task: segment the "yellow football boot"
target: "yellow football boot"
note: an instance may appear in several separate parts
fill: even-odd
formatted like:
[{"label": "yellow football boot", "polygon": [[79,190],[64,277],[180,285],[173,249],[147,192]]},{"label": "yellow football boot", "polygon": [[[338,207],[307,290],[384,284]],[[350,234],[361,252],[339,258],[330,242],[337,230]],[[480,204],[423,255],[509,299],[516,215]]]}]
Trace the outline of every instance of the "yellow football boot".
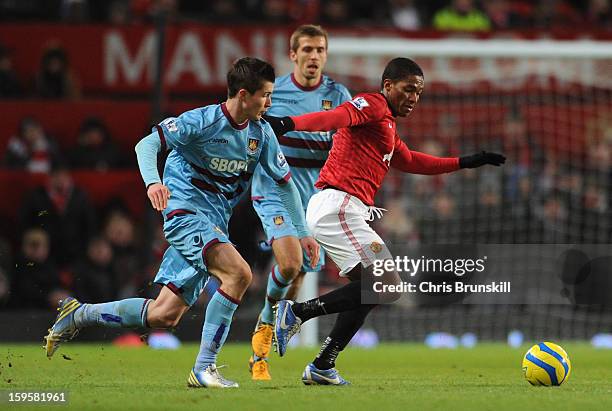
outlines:
[{"label": "yellow football boot", "polygon": [[252,344],[253,354],[249,360],[249,367],[253,380],[271,380],[271,376],[269,372],[269,366],[267,361],[270,351],[272,343],[273,329],[271,324],[259,323],[252,337]]}]

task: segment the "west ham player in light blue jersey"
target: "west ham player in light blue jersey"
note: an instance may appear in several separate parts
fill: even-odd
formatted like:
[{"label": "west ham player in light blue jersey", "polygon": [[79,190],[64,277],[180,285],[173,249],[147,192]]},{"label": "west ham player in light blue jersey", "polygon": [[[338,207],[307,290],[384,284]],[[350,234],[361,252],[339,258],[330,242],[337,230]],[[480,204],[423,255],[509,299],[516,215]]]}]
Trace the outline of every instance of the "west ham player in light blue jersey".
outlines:
[{"label": "west ham player in light blue jersey", "polygon": [[[246,190],[256,167],[260,166],[270,177],[296,228],[300,243],[314,265],[319,260],[319,247],[305,229],[303,206],[285,158],[269,125],[261,117],[270,106],[275,77],[273,68],[267,62],[247,57],[237,61],[228,73],[228,98],[226,102],[189,111],[176,118],[166,119],[136,145],[138,163],[152,206],[163,214],[164,232],[170,246],[166,252],[155,280],[162,288],[156,300],[136,298],[99,304],[84,304],[71,297],[60,302],[58,317],[46,337],[47,356],[51,357],[61,343],[74,337],[80,329],[88,326],[171,328],[177,325],[181,317],[196,301],[210,275],[215,276],[221,283],[206,308],[200,350],[187,382],[189,387],[237,387],[236,383],[221,377],[216,366],[217,355],[227,336],[233,315],[252,279],[250,267],[232,245],[228,237],[228,223],[233,208]],[[167,149],[171,150],[166,162],[162,181],[157,170],[157,153]]]},{"label": "west ham player in light blue jersey", "polygon": [[[271,177],[261,165],[255,171],[252,186],[253,205],[262,222],[269,243],[272,247],[276,261],[268,278],[266,299],[252,338],[253,353],[249,361],[253,380],[271,380],[267,358],[269,354],[272,340],[273,306],[276,301],[286,298],[295,298],[304,273],[320,270],[321,264],[310,266],[307,260],[302,258],[297,232],[277,193]],[[293,72],[276,79],[269,115],[277,116],[287,116],[331,109],[352,98],[345,87],[322,74],[327,58],[327,33],[320,26],[302,25],[291,35],[289,56],[293,64]],[[282,150],[292,170],[292,175],[300,193],[302,205],[305,211],[309,200],[316,190],[314,184],[327,157],[332,143],[331,132],[291,132],[277,137]]]}]

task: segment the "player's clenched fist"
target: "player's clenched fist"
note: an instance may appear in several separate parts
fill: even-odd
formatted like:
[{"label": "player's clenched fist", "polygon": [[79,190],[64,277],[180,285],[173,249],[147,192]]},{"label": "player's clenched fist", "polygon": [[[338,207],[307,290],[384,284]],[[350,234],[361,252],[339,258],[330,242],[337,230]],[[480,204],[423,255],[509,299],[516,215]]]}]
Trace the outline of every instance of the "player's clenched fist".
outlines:
[{"label": "player's clenched fist", "polygon": [[150,200],[152,205],[154,209],[158,211],[162,211],[166,208],[171,194],[169,190],[166,186],[161,183],[155,183],[150,185],[147,189],[147,195]]},{"label": "player's clenched fist", "polygon": [[319,245],[313,237],[309,236],[308,237],[304,237],[300,239],[301,246],[306,253],[309,258],[311,267],[315,267],[318,263],[319,259]]}]

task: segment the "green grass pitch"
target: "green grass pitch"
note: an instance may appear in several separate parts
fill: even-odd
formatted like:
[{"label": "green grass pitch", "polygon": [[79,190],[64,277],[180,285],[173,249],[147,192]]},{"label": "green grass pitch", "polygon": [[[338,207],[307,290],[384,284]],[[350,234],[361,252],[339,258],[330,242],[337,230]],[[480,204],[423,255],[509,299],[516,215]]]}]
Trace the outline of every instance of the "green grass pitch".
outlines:
[{"label": "green grass pitch", "polygon": [[434,350],[419,344],[385,344],[371,350],[348,348],[337,365],[344,377],[353,383],[348,387],[306,387],[300,382],[301,371],[317,351],[308,349],[290,349],[285,358],[271,357],[272,382],[252,382],[247,369],[249,346],[245,344],[227,344],[217,363],[230,365],[221,371],[225,376],[239,382],[241,388],[232,390],[187,389],[186,380],[197,351],[197,345],[189,344],[176,351],[158,351],[147,348],[117,348],[110,345],[69,343],[63,345],[52,360],[47,360],[40,345],[0,345],[0,390],[5,397],[0,409],[40,409],[48,407],[10,404],[6,402],[6,390],[65,390],[69,391],[68,404],[52,409],[101,410],[135,410],[139,409],[188,410],[283,410],[391,410],[402,409],[425,410],[608,410],[612,409],[612,351],[595,350],[586,344],[562,343],[572,362],[572,375],[562,387],[532,387],[524,380],[521,370],[522,356],[528,347],[512,349],[502,344],[481,344],[472,349]]}]

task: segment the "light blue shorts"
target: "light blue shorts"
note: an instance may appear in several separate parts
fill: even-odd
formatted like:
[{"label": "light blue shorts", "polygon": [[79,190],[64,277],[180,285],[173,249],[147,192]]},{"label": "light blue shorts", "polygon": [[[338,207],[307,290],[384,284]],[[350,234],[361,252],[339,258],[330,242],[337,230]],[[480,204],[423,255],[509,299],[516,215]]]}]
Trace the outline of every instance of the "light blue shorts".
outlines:
[{"label": "light blue shorts", "polygon": [[[261,221],[265,232],[268,244],[271,245],[273,240],[289,236],[297,237],[297,231],[293,225],[291,218],[284,207],[280,198],[273,198],[267,197],[263,199],[252,200],[253,206]],[[318,272],[323,268],[325,257],[323,248],[321,246],[319,262],[316,267],[311,267],[309,263],[309,259],[305,252],[303,254],[303,263],[301,271],[306,272]]]},{"label": "light blue shorts", "polygon": [[208,248],[217,243],[229,243],[226,224],[222,226],[211,221],[205,216],[201,214],[182,213],[174,214],[170,213],[164,224],[164,231],[166,238],[170,245],[164,254],[159,270],[153,282],[166,286],[182,298],[190,306],[196,302],[209,277],[205,255]]}]

